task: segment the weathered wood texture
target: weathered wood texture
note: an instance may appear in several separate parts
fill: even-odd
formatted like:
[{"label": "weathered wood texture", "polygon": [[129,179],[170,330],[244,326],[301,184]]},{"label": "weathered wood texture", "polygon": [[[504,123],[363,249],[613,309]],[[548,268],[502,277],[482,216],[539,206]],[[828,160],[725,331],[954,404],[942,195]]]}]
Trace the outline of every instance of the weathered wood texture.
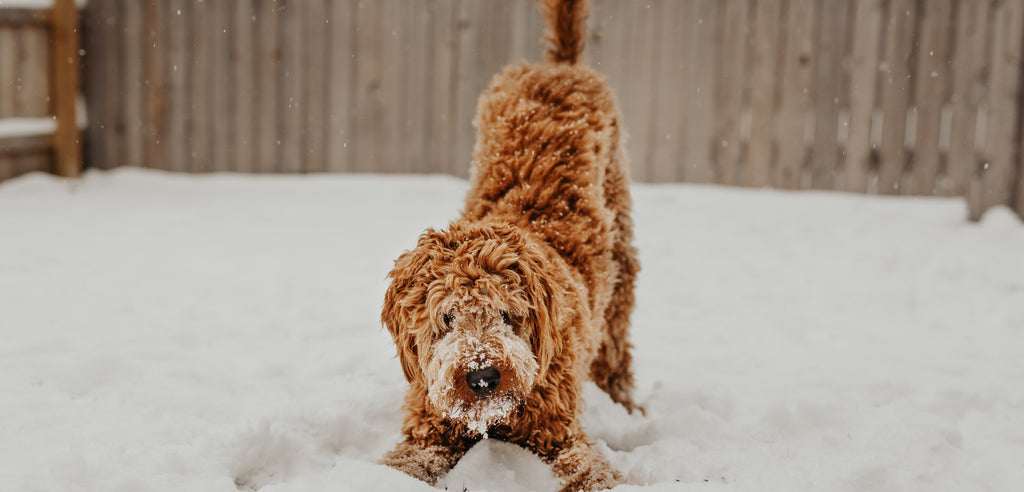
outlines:
[{"label": "weathered wood texture", "polygon": [[[79,45],[78,12],[72,0],[54,0],[52,7],[30,8],[0,8],[0,119],[6,119],[7,124],[0,127],[0,180],[34,171],[52,171],[63,176],[77,176],[82,166],[82,143],[77,122],[77,104],[79,81]],[[54,125],[22,124],[26,119],[51,119]]]},{"label": "weathered wood texture", "polygon": [[[586,62],[606,75],[623,111],[633,178],[638,181],[681,181],[909,195],[967,196],[974,219],[992,205],[1007,204],[1024,214],[1021,93],[1024,2],[999,0],[592,0]],[[472,125],[478,95],[503,64],[540,60],[542,22],[530,0],[240,0],[229,2],[179,0],[90,0],[85,11],[85,82],[91,124],[87,136],[87,163],[96,167],[131,165],[182,171],[301,172],[438,172],[466,176],[475,135]],[[0,76],[20,72],[21,35],[0,29]],[[0,88],[0,112],[10,112],[10,89]]]}]

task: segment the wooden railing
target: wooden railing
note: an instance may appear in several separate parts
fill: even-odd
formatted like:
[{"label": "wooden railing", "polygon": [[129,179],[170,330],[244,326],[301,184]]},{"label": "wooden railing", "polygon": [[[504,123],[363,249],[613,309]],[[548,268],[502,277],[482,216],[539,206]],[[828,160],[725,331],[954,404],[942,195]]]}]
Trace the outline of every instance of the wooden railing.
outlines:
[{"label": "wooden railing", "polygon": [[32,3],[0,2],[0,180],[29,171],[51,171],[63,176],[78,176],[82,167],[82,146],[77,108],[79,80],[79,47],[78,10],[73,0],[55,0],[51,6],[39,6]]}]

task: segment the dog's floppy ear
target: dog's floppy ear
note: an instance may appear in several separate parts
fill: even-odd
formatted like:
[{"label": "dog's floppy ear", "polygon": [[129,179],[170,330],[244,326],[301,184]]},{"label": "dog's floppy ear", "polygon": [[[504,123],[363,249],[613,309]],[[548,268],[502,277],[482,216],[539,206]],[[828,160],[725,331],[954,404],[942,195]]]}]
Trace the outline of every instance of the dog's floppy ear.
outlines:
[{"label": "dog's floppy ear", "polygon": [[553,263],[546,260],[538,250],[530,244],[526,244],[520,253],[520,257],[514,268],[521,277],[521,282],[529,297],[532,311],[527,322],[533,325],[530,340],[531,347],[538,360],[539,367],[538,378],[542,378],[553,360],[565,347],[565,336],[561,332],[568,329],[575,311],[567,301],[568,279],[560,279]]},{"label": "dog's floppy ear", "polygon": [[416,248],[405,252],[396,260],[393,268],[388,275],[391,281],[386,292],[381,316],[381,320],[392,336],[397,348],[397,355],[401,363],[406,380],[411,382],[421,377],[415,338],[410,329],[426,315],[427,285],[429,278],[425,278],[427,265],[431,258],[428,252],[432,243],[436,244],[439,234],[429,228],[420,238]]}]

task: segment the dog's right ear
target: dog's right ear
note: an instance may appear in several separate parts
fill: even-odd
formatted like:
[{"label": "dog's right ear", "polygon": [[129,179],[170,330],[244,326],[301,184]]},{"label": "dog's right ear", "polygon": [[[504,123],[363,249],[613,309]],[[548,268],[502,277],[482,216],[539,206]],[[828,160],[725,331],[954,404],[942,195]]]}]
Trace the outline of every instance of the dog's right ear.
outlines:
[{"label": "dog's right ear", "polygon": [[429,244],[440,235],[435,231],[429,228],[420,238],[416,248],[405,252],[396,260],[393,269],[389,273],[390,283],[386,292],[381,316],[381,320],[392,336],[397,348],[397,356],[401,363],[406,380],[410,382],[420,378],[421,372],[418,362],[415,337],[410,328],[426,322],[428,317],[426,306],[428,281],[428,262],[432,259],[428,252],[430,248]]}]

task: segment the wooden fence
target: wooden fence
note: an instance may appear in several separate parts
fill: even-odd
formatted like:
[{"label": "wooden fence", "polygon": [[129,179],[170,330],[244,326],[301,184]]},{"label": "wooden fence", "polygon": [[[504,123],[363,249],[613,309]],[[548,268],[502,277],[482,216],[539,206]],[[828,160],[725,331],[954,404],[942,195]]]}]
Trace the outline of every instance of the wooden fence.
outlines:
[{"label": "wooden fence", "polygon": [[[1009,204],[1024,216],[1024,173],[1021,168],[1021,50],[1024,43],[1024,0],[593,0],[585,62],[605,73],[618,96],[630,140],[628,146],[634,180],[703,182],[791,189],[828,189],[885,194],[967,196],[973,218],[994,204]],[[86,88],[91,111],[86,160],[97,168],[130,165],[182,171],[301,172],[439,172],[466,175],[474,136],[471,124],[477,96],[505,63],[540,59],[542,24],[531,0],[90,0],[85,16]]]},{"label": "wooden fence", "polygon": [[82,167],[81,145],[76,107],[79,75],[78,12],[73,0],[56,0],[49,6],[41,6],[36,3],[15,7],[5,5],[13,2],[0,2],[0,180],[30,171],[51,171],[64,176],[76,176]]}]

